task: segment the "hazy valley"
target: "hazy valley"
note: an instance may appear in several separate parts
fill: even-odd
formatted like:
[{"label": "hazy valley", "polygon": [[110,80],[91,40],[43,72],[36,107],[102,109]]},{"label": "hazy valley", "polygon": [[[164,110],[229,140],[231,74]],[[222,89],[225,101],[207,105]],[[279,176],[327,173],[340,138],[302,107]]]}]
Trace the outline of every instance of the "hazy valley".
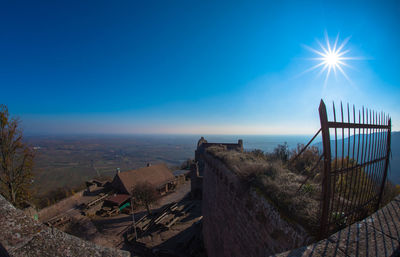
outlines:
[{"label": "hazy valley", "polygon": [[[42,195],[58,188],[76,189],[83,186],[84,181],[97,176],[113,177],[117,167],[123,171],[143,167],[148,163],[165,163],[172,168],[178,168],[181,163],[189,158],[193,158],[196,145],[200,135],[132,135],[130,136],[30,136],[25,140],[36,149],[36,156],[34,170],[35,178],[34,183],[35,195]],[[291,149],[299,143],[306,143],[312,136],[247,136],[225,135],[211,135],[206,138],[213,142],[235,142],[239,138],[244,139],[244,146],[246,150],[259,149],[269,153],[279,144],[287,143]],[[400,172],[397,168],[400,160],[400,133],[395,131],[392,135],[392,150],[391,169],[388,176],[395,184],[400,184]]]}]

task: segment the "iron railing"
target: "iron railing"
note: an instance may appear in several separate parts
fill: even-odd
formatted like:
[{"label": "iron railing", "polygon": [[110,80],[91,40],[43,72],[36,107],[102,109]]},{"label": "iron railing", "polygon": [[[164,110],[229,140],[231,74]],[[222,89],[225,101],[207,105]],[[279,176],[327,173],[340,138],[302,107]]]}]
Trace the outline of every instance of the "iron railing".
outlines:
[{"label": "iron railing", "polygon": [[321,128],[309,143],[303,149],[307,148],[320,132],[322,133],[323,155],[324,162],[322,176],[321,216],[319,236],[323,238],[334,232],[359,220],[364,218],[373,212],[379,209],[382,199],[388,170],[390,150],[391,120],[388,115],[362,108],[357,115],[354,105],[351,111],[348,104],[345,113],[341,103],[339,117],[337,117],[334,103],[333,106],[333,120],[329,121],[325,103],[321,100],[319,110]]},{"label": "iron railing", "polygon": [[352,112],[347,104],[347,117],[343,110],[343,105],[340,106],[340,117],[336,117],[335,105],[333,103],[333,121],[328,121],[326,107],[322,99],[319,108],[323,146],[324,162],[322,189],[322,200],[321,229],[320,233],[322,237],[334,231],[365,217],[372,212],[378,210],[380,205],[386,180],[389,161],[390,149],[391,119],[387,115],[363,108],[358,113],[358,120],[354,106]]}]

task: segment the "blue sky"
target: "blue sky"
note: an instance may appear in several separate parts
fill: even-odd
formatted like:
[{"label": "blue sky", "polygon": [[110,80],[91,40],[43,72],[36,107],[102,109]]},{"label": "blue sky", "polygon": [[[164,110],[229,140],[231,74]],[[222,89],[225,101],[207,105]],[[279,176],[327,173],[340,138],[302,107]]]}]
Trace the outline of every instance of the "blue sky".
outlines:
[{"label": "blue sky", "polygon": [[[1,1],[0,6],[0,102],[6,104],[13,115],[20,117],[25,132],[34,134],[59,133],[184,133],[207,134],[312,134],[319,128],[318,107],[321,97],[330,105],[332,101],[341,101],[390,113],[394,130],[400,130],[400,79],[399,72],[400,62],[399,1],[257,1],[186,1]],[[317,40],[324,42],[324,33],[328,34],[331,41],[339,34],[339,43],[351,36],[345,48],[351,51],[346,55],[363,58],[347,61],[353,68],[343,67],[350,81],[339,73],[325,81],[325,74],[319,75],[319,70],[303,73],[318,62],[309,58],[318,57],[305,47],[319,48]]]}]

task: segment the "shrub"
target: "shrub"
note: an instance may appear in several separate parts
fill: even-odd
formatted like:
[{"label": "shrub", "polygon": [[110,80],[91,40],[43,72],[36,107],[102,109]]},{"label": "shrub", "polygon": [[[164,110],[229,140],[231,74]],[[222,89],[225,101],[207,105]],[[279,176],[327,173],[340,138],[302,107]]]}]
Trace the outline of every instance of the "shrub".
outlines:
[{"label": "shrub", "polygon": [[262,150],[258,149],[255,149],[251,151],[251,155],[252,153],[255,157],[260,158],[264,158],[264,152]]},{"label": "shrub", "polygon": [[311,180],[307,185],[306,190],[298,192],[299,187],[304,181],[306,177],[302,174],[297,172],[293,172],[286,167],[282,160],[278,159],[273,160],[267,158],[258,151],[245,152],[229,151],[222,147],[214,146],[208,148],[207,152],[223,162],[234,172],[235,172],[246,186],[245,188],[251,188],[264,197],[269,200],[289,217],[297,221],[312,230],[316,230],[318,226],[319,210],[320,185]]},{"label": "shrub", "polygon": [[312,194],[313,193],[315,189],[313,185],[309,184],[305,184],[302,188],[303,192],[308,194]]},{"label": "shrub", "polygon": [[280,160],[285,163],[289,160],[290,153],[289,148],[287,143],[286,141],[283,145],[279,144],[278,145],[274,150],[273,153],[276,159]]},{"label": "shrub", "polygon": [[289,163],[289,168],[293,171],[297,173],[305,175],[309,177],[314,177],[318,173],[320,173],[323,169],[323,162],[321,161],[315,169],[316,170],[312,170],[317,163],[320,157],[320,153],[318,148],[314,146],[309,147],[299,155],[304,146],[303,144],[298,144],[296,149],[291,152],[291,157]]}]

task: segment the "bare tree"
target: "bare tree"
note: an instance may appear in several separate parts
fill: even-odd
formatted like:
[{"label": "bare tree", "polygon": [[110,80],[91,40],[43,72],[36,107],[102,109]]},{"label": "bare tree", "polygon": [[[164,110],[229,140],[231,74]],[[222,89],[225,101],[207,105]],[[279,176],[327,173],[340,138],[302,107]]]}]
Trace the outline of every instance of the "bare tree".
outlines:
[{"label": "bare tree", "polygon": [[156,203],[159,197],[156,190],[154,188],[150,183],[146,182],[142,183],[140,183],[135,186],[132,190],[132,195],[136,202],[141,205],[146,207],[147,211],[149,215],[151,214],[150,207],[150,205]]},{"label": "bare tree", "polygon": [[22,142],[22,132],[19,128],[19,121],[14,118],[10,118],[8,108],[4,105],[0,105],[0,186],[0,192],[13,204],[20,207],[30,198],[30,187],[33,176],[32,173],[34,154],[32,149]]}]

